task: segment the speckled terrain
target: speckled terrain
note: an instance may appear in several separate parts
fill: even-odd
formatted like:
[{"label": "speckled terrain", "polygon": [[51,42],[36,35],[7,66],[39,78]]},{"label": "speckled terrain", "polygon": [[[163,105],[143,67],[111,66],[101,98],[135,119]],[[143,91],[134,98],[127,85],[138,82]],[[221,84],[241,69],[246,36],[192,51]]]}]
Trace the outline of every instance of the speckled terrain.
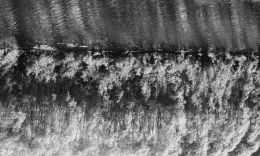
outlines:
[{"label": "speckled terrain", "polygon": [[[112,59],[105,56],[94,56],[90,54],[77,54],[73,52],[65,54],[43,52],[36,55],[23,55],[24,53],[5,50],[6,54],[2,54],[1,73],[0,150],[0,155],[91,155],[140,155],[144,156],[157,155],[188,155],[193,156],[246,155],[259,156],[260,135],[259,124],[260,92],[260,75],[258,59],[253,57],[248,58],[244,56],[226,56],[224,60],[210,58],[206,64],[191,57],[183,58],[185,56],[171,57],[155,53],[117,58]],[[4,61],[11,58],[16,61]]]}]

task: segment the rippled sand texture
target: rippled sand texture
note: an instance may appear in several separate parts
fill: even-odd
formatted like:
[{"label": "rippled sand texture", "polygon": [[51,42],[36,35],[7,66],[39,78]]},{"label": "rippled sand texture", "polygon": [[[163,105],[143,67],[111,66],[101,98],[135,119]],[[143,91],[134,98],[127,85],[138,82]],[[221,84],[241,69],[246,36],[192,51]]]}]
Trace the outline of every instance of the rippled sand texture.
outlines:
[{"label": "rippled sand texture", "polygon": [[178,0],[174,1],[166,0],[145,0],[141,1],[137,0],[126,1],[118,0],[111,0],[107,1],[99,0],[37,0],[33,1],[23,0],[1,0],[0,23],[1,42],[12,40],[14,44],[16,40],[21,45],[33,45],[37,43],[50,45],[61,42],[70,43],[74,43],[90,45],[94,43],[106,44],[108,41],[123,45],[128,44],[132,45],[157,46],[163,43],[177,47],[193,46],[198,47],[214,47],[242,49],[248,48],[252,48],[256,50],[259,45],[260,9],[260,5],[258,1],[242,0],[211,0],[207,1],[203,0]]}]

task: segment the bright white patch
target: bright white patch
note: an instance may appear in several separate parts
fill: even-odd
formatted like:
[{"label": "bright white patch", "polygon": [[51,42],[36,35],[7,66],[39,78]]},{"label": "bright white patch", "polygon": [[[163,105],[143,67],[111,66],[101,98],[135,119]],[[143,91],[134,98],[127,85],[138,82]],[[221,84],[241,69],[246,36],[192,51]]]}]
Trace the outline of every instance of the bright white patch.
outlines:
[{"label": "bright white patch", "polygon": [[34,49],[43,50],[47,50],[52,51],[56,50],[56,49],[47,45],[41,45],[39,46],[37,45],[33,47]]}]

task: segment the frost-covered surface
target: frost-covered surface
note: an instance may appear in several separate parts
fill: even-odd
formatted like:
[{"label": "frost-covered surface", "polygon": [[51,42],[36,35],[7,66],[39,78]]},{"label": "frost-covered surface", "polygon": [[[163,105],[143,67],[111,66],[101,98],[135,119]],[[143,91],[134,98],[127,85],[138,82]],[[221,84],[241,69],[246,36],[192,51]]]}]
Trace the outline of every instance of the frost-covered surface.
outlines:
[{"label": "frost-covered surface", "polygon": [[203,62],[192,58],[185,58],[181,55],[176,57],[155,53],[111,58],[83,53],[28,52],[12,51],[7,50],[0,53],[1,65],[0,86],[1,103],[0,116],[0,155],[83,155],[138,155],[145,156],[156,155],[209,156],[229,155],[254,156],[259,155],[260,137],[259,109],[260,105],[260,75],[258,59],[252,57],[248,58],[244,56],[227,56],[223,59],[210,59]]},{"label": "frost-covered surface", "polygon": [[[224,113],[192,114],[179,107],[175,106],[162,107],[159,103],[152,103],[148,110],[142,106],[130,108],[123,112],[116,112],[112,111],[109,116],[100,109],[90,109],[85,112],[87,108],[77,107],[65,108],[61,106],[57,106],[53,108],[34,108],[31,112],[27,114],[22,126],[17,126],[16,131],[9,130],[7,131],[1,130],[0,155],[47,155],[95,155],[139,155],[143,156],[158,155],[184,155],[197,156],[241,155],[241,156],[254,154],[258,149],[260,140],[260,126],[258,113],[245,108],[235,112]],[[11,119],[17,117],[22,112],[16,112],[10,111]],[[10,124],[17,125],[12,121],[4,121]],[[2,113],[0,117],[4,119]],[[111,114],[116,113],[115,117]]]}]

